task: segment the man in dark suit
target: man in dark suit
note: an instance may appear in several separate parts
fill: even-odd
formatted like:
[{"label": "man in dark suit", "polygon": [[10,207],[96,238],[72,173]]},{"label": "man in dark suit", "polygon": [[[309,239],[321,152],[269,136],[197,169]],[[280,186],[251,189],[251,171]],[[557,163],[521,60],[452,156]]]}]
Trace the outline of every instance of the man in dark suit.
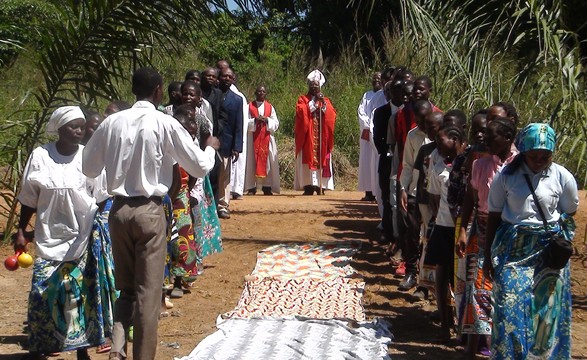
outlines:
[{"label": "man in dark suit", "polygon": [[217,135],[221,144],[218,152],[221,158],[218,180],[218,196],[217,209],[219,218],[225,219],[230,218],[229,208],[230,190],[230,176],[232,163],[238,160],[239,155],[242,151],[243,147],[243,102],[242,98],[229,89],[234,79],[234,74],[231,68],[225,68],[220,71],[219,82],[219,88],[222,93],[222,101],[220,109],[220,113],[226,116],[220,116],[218,126],[220,129]]},{"label": "man in dark suit", "polygon": [[392,117],[397,110],[398,105],[394,104],[391,100],[393,96],[392,91],[394,87],[392,81],[388,81],[384,86],[384,92],[385,96],[388,101],[386,104],[375,109],[373,115],[373,142],[379,155],[378,171],[379,179],[379,184],[381,191],[381,198],[383,205],[383,213],[382,220],[384,241],[389,242],[393,242],[393,236],[392,213],[390,198],[390,178],[392,169],[393,151],[388,144],[387,139],[387,134],[389,122]]}]

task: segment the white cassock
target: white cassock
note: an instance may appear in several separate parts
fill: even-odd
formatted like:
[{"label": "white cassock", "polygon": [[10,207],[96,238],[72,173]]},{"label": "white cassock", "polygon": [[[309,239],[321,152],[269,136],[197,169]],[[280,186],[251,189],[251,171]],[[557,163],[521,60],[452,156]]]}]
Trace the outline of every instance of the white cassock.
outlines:
[{"label": "white cassock", "polygon": [[375,93],[368,105],[366,110],[369,115],[370,137],[370,147],[373,153],[370,164],[371,178],[371,189],[376,198],[379,213],[381,218],[383,215],[383,204],[381,198],[381,190],[379,184],[378,165],[379,167],[379,154],[373,140],[373,116],[375,109],[386,104],[387,102],[383,88]]},{"label": "white cassock", "polygon": [[[248,147],[247,152],[245,186],[246,190],[260,186],[271,187],[272,193],[280,193],[280,179],[278,159],[277,146],[274,134],[279,128],[279,121],[276,114],[275,108],[271,104],[271,115],[268,117],[266,127],[270,133],[269,152],[267,160],[267,176],[264,178],[257,178],[255,174],[256,167],[255,156],[253,148],[253,134],[255,130],[255,120],[248,111],[248,120],[247,141]],[[259,116],[265,116],[264,111],[264,102],[254,101],[258,109]]]},{"label": "white cassock", "polygon": [[243,99],[243,147],[238,159],[231,167],[231,178],[230,180],[231,192],[243,195],[244,189],[246,167],[247,155],[247,136],[245,131],[248,125],[248,102],[246,98],[237,88],[233,83],[230,88],[230,89]]},{"label": "white cassock", "polygon": [[[378,155],[376,151],[373,151],[373,147],[369,145],[370,140],[365,140],[359,137],[360,150],[359,159],[358,191],[373,191],[373,183],[372,179],[373,175],[372,166],[374,157]],[[360,130],[360,137],[364,130],[370,130],[371,127],[370,122],[370,102],[375,96],[376,92],[370,90],[365,92],[359,105],[357,111]]]}]

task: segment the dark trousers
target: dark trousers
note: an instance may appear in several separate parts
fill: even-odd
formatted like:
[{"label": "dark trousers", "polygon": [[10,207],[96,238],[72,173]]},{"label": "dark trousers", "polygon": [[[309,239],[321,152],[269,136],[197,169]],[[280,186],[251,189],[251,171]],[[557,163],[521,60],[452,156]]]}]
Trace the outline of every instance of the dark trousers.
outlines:
[{"label": "dark trousers", "polygon": [[415,196],[408,196],[407,212],[404,212],[398,205],[398,215],[400,218],[398,220],[400,247],[402,250],[402,255],[405,262],[406,270],[406,274],[416,274],[418,269],[418,262],[420,254],[419,244],[420,240],[420,235],[421,217],[418,205]]},{"label": "dark trousers", "polygon": [[381,191],[381,198],[383,205],[383,211],[382,220],[383,232],[385,236],[389,241],[393,242],[393,231],[392,212],[390,200],[390,178],[392,166],[392,156],[381,155],[379,156],[378,171],[378,178]]}]

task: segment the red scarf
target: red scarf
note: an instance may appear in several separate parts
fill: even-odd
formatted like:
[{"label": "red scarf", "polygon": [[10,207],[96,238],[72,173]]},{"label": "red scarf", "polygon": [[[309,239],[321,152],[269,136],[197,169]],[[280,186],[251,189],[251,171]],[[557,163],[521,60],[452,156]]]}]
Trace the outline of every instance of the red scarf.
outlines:
[{"label": "red scarf", "polygon": [[[263,178],[267,176],[267,161],[269,153],[270,133],[267,129],[267,122],[257,121],[255,119],[255,129],[253,135],[254,156],[256,165],[255,173],[257,177],[261,177]],[[254,100],[249,105],[249,111],[252,118],[256,118],[259,117],[259,111]],[[268,101],[264,101],[264,117],[268,118],[271,116],[272,106]]]}]

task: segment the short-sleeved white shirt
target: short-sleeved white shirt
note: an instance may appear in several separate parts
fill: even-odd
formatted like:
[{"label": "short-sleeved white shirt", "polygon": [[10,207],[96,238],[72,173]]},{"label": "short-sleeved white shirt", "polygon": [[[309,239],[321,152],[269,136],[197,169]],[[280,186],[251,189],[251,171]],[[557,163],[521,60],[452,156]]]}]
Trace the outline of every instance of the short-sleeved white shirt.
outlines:
[{"label": "short-sleeved white shirt", "polygon": [[22,178],[21,187],[18,199],[23,205],[36,209],[35,236],[36,255],[42,258],[51,260],[68,261],[78,259],[86,249],[93,224],[93,220],[97,209],[96,201],[88,190],[89,183],[87,178],[82,172],[82,144],[74,155],[64,156],[58,153],[54,142],[35,148],[29,158]]},{"label": "short-sleeved white shirt", "polygon": [[498,173],[495,177],[489,191],[488,208],[489,212],[501,212],[501,220],[513,224],[542,225],[542,220],[523,174],[529,174],[533,186],[546,217],[547,223],[554,223],[559,220],[561,213],[575,213],[578,207],[578,194],[576,180],[568,170],[562,166],[554,163],[547,169],[539,173],[535,174],[523,163],[511,174]]},{"label": "short-sleeved white shirt", "polygon": [[455,225],[451,215],[447,199],[448,189],[448,183],[450,172],[452,169],[452,165],[444,163],[444,159],[440,154],[436,148],[430,156],[430,165],[428,171],[428,193],[435,195],[440,195],[440,203],[438,212],[435,223],[438,225],[448,227],[454,227]]}]

